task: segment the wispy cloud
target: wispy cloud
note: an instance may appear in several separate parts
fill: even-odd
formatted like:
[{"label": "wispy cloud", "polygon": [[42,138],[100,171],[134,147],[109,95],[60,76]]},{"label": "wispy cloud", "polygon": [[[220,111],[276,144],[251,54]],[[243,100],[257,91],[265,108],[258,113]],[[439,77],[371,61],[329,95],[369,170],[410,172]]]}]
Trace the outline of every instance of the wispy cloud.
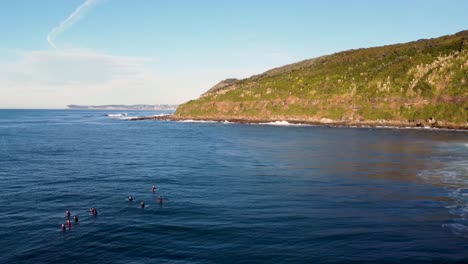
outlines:
[{"label": "wispy cloud", "polygon": [[94,84],[102,84],[114,80],[124,80],[130,78],[135,78],[143,76],[141,75],[151,76],[148,72],[148,68],[146,64],[154,61],[148,58],[124,56],[117,56],[85,50],[74,50],[72,51],[35,51],[21,52],[16,60],[11,61],[3,68],[0,64],[0,69],[6,72],[5,78],[0,79],[9,79],[18,83],[24,83],[31,82],[37,85],[46,85],[52,87],[80,83],[81,85]]},{"label": "wispy cloud", "polygon": [[59,25],[55,27],[49,32],[47,36],[47,40],[51,47],[52,47],[57,50],[57,47],[55,43],[55,39],[58,35],[62,33],[71,26],[79,20],[85,12],[91,9],[99,0],[85,0],[85,2],[78,7],[77,7],[75,11],[69,15],[66,19],[59,23]]},{"label": "wispy cloud", "polygon": [[[157,59],[129,56],[119,56],[88,50],[51,50],[47,51],[18,51],[10,58],[0,57],[0,108],[36,107],[38,108],[63,107],[67,104],[98,104],[121,103],[125,104],[152,103],[179,103],[195,97],[212,84],[208,80],[220,78],[208,78],[213,72],[185,72],[169,73],[160,66],[158,67]],[[200,87],[201,91],[193,91],[193,87]],[[179,92],[168,92],[174,90]]]}]

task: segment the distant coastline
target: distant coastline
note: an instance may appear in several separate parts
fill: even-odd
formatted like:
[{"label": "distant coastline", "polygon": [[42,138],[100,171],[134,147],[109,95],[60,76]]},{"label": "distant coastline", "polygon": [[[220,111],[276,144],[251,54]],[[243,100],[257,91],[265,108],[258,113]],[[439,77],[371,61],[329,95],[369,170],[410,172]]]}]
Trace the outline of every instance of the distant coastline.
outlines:
[{"label": "distant coastline", "polygon": [[136,105],[67,105],[68,110],[69,109],[80,110],[175,110],[179,106],[177,105],[160,104],[150,105],[142,104],[138,104]]}]

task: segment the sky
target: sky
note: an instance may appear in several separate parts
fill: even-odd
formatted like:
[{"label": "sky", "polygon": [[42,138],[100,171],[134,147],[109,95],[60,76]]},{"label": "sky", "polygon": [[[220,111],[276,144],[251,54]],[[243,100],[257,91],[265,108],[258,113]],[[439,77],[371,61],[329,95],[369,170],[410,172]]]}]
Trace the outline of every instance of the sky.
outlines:
[{"label": "sky", "polygon": [[69,104],[93,105],[112,104],[178,104],[195,98],[223,79],[230,78],[245,78],[282,65],[350,49],[386,45],[451,34],[468,29],[468,0],[394,0],[390,1],[356,0],[352,1],[342,0],[313,1],[309,0],[238,0],[234,1],[204,0],[131,0],[0,0],[0,108],[64,108]]}]

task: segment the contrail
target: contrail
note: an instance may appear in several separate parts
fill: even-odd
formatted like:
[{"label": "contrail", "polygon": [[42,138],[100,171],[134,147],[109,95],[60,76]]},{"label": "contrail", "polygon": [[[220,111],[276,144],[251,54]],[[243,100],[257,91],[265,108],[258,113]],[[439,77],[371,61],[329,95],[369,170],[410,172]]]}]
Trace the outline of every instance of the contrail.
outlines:
[{"label": "contrail", "polygon": [[90,9],[93,5],[97,3],[98,0],[85,0],[85,2],[79,6],[79,7],[57,26],[52,29],[48,34],[47,36],[47,40],[51,47],[52,47],[57,50],[57,47],[54,42],[55,38],[61,33],[74,24],[81,16],[85,11]]}]

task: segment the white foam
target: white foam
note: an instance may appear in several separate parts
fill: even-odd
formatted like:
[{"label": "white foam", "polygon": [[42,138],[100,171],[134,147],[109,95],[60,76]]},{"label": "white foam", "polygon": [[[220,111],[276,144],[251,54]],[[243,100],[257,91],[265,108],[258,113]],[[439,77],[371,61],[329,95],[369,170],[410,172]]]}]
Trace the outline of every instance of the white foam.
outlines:
[{"label": "white foam", "polygon": [[141,116],[125,116],[121,117],[115,119],[126,120],[130,120],[134,119],[141,118]]},{"label": "white foam", "polygon": [[275,121],[273,122],[259,123],[260,125],[264,125],[281,126],[311,126],[307,124],[294,123],[290,123],[287,121]]},{"label": "white foam", "polygon": [[145,117],[158,117],[167,116],[170,114],[160,114],[145,116],[130,116],[126,113],[120,113],[116,114],[106,114],[107,117],[111,118],[124,120],[128,120]]},{"label": "white foam", "polygon": [[206,120],[195,120],[190,119],[186,120],[180,120],[175,122],[188,123],[215,123],[218,121]]},{"label": "white foam", "polygon": [[107,117],[114,118],[119,118],[126,117],[129,115],[126,113],[120,113],[116,114],[106,114]]},{"label": "white foam", "polygon": [[420,172],[418,176],[425,180],[429,182],[438,184],[442,184],[448,187],[455,188],[460,188],[468,185],[468,161],[462,160],[457,160],[455,161],[451,161],[444,163],[443,167],[426,170]]}]

